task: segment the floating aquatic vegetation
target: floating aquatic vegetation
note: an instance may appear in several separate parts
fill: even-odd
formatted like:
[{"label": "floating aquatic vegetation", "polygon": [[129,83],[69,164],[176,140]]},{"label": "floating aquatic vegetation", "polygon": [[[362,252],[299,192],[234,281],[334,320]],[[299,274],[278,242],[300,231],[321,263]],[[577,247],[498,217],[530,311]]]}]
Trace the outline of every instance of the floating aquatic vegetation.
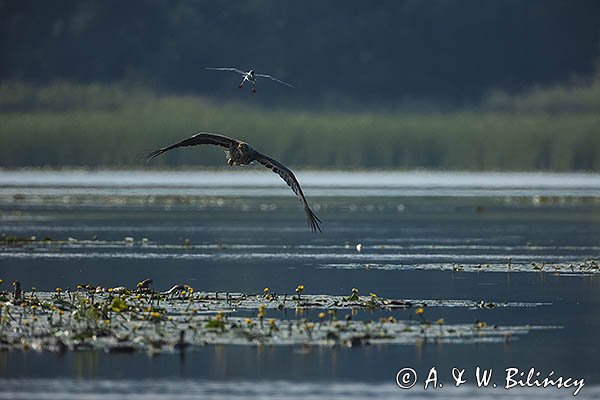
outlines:
[{"label": "floating aquatic vegetation", "polygon": [[[159,292],[151,289],[152,279],[146,279],[139,282],[135,290],[123,287],[105,288],[85,284],[78,285],[75,292],[57,287],[54,292],[22,291],[20,284],[15,281],[13,294],[3,291],[0,295],[0,349],[49,351],[84,350],[92,349],[116,352],[148,351],[152,352],[181,351],[189,347],[212,344],[345,346],[350,347],[371,344],[392,344],[405,345],[429,341],[450,343],[507,342],[516,336],[526,334],[533,330],[558,328],[551,326],[499,326],[482,322],[449,324],[443,318],[433,322],[428,321],[425,311],[427,307],[456,307],[479,308],[544,306],[540,303],[494,303],[482,301],[446,300],[384,299],[371,292],[369,296],[360,296],[354,287],[350,296],[312,295],[304,293],[304,286],[298,284],[295,295],[279,294],[266,287],[261,294],[223,293],[196,291],[188,285],[175,285],[167,291]],[[377,310],[391,312],[413,307],[418,319],[401,320],[391,315],[374,320],[354,318],[357,310]],[[294,319],[275,318],[278,312],[292,308],[296,311]],[[312,321],[306,318],[306,309],[321,310]],[[353,310],[342,320],[337,319],[337,312],[343,309]]]},{"label": "floating aquatic vegetation", "polygon": [[594,275],[600,273],[600,264],[595,260],[584,259],[583,261],[577,262],[556,262],[548,263],[544,262],[516,263],[509,261],[505,263],[479,263],[475,264],[459,263],[431,263],[409,264],[375,263],[334,263],[320,264],[317,268],[326,269],[355,269],[378,270],[419,270],[463,272],[467,273],[480,272],[512,273],[525,272],[551,273],[558,276],[579,276]]},{"label": "floating aquatic vegetation", "polygon": [[0,235],[0,258],[56,258],[127,259],[212,259],[219,261],[272,260],[290,260],[309,263],[324,269],[410,270],[425,270],[461,272],[540,272],[563,276],[578,275],[591,275],[600,273],[600,264],[592,257],[598,250],[598,246],[534,246],[530,244],[519,246],[488,245],[459,243],[449,244],[420,244],[400,245],[394,244],[360,245],[360,251],[355,250],[348,244],[285,245],[241,243],[193,243],[188,237],[177,243],[162,243],[153,241],[146,237],[139,239],[125,235],[122,240],[101,240],[96,237],[89,239],[70,237],[62,239],[42,238],[34,236],[23,237]]}]

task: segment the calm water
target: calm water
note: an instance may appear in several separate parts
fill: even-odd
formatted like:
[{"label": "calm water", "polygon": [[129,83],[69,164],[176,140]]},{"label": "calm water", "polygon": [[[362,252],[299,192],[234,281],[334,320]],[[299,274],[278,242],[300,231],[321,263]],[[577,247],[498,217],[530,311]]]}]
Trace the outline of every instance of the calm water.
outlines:
[{"label": "calm water", "polygon": [[[307,229],[304,214],[290,190],[273,174],[255,170],[240,172],[5,171],[0,173],[0,235],[45,238],[63,242],[50,245],[0,246],[0,276],[6,283],[18,279],[27,287],[49,290],[85,283],[106,286],[134,286],[140,280],[151,276],[157,289],[164,290],[176,283],[188,283],[198,290],[260,293],[264,287],[289,294],[301,283],[309,294],[349,295],[352,287],[387,298],[546,303],[540,307],[482,309],[459,307],[437,307],[427,310],[428,319],[457,323],[484,321],[490,324],[558,326],[562,329],[533,331],[508,343],[384,345],[355,348],[328,348],[229,346],[208,346],[184,355],[119,355],[91,352],[56,354],[0,352],[0,398],[52,398],[92,398],[101,391],[104,399],[135,395],[144,397],[269,398],[362,397],[395,398],[402,395],[427,396],[433,392],[421,390],[425,375],[435,365],[446,387],[434,393],[450,398],[535,395],[560,398],[573,393],[571,389],[498,389],[452,388],[451,368],[464,368],[471,384],[476,366],[493,369],[497,377],[508,367],[540,370],[542,379],[550,372],[587,381],[578,397],[600,398],[597,336],[600,331],[600,283],[596,270],[579,268],[586,260],[600,260],[600,174],[489,174],[402,172],[336,173],[307,172],[297,174],[309,201],[323,222],[323,234],[315,235]],[[397,371],[409,366],[419,373],[419,385],[405,393],[394,384]],[[413,309],[388,313],[402,320],[413,317]],[[380,317],[363,311],[357,318],[371,319]]]}]

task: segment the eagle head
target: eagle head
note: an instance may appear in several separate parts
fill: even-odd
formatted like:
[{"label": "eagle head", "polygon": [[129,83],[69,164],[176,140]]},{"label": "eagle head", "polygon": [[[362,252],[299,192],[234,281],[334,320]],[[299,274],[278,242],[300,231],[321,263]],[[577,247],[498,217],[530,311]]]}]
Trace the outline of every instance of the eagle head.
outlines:
[{"label": "eagle head", "polygon": [[249,145],[247,143],[243,142],[242,142],[238,144],[238,149],[244,152],[249,150]]}]

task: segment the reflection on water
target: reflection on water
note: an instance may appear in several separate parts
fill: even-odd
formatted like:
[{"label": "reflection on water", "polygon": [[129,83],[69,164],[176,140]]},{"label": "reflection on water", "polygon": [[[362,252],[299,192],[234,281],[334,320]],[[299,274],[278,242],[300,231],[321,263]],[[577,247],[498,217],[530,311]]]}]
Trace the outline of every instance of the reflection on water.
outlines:
[{"label": "reflection on water", "polygon": [[[551,399],[564,399],[572,394],[572,389],[540,388],[524,388],[518,387],[507,390],[501,387],[495,388],[478,388],[473,385],[464,385],[457,388],[450,384],[440,389],[429,388],[426,392],[421,387],[403,390],[392,383],[374,385],[352,382],[333,382],[326,385],[308,382],[273,381],[259,383],[252,381],[218,381],[166,379],[150,380],[49,380],[45,379],[33,380],[0,380],[1,386],[0,399],[20,399],[33,398],[42,400],[59,398],[67,400],[94,399],[110,400],[115,399],[162,399],[166,398],[227,400],[234,399],[289,399],[293,400],[330,399],[336,400],[359,399],[396,399],[406,395],[416,398],[442,397],[448,399],[513,399],[518,398]],[[600,386],[585,386],[576,398],[588,399],[600,397]]]},{"label": "reflection on water", "polygon": [[[309,294],[348,295],[353,287],[391,299],[466,299],[477,301],[550,303],[545,307],[480,309],[433,307],[427,309],[428,318],[455,324],[482,321],[502,325],[554,325],[564,329],[532,332],[510,343],[460,345],[429,342],[411,345],[332,349],[207,347],[186,355],[183,361],[176,355],[152,358],[142,354],[116,356],[101,353],[49,354],[0,352],[0,377],[0,398],[43,397],[62,387],[60,398],[92,396],[105,389],[105,399],[139,395],[148,398],[159,392],[169,397],[237,398],[246,392],[250,397],[311,398],[320,393],[332,398],[365,397],[396,398],[403,394],[392,384],[395,373],[404,365],[423,370],[435,365],[449,372],[453,366],[484,365],[500,369],[512,366],[553,369],[589,382],[582,394],[598,397],[598,389],[590,385],[600,383],[598,336],[600,329],[600,283],[593,262],[600,259],[600,176],[596,174],[489,174],[404,172],[343,173],[300,172],[298,176],[311,203],[324,223],[324,233],[316,236],[307,229],[303,211],[289,189],[275,174],[251,169],[247,172],[3,171],[0,175],[0,236],[27,239],[17,245],[0,244],[0,276],[6,283],[19,279],[26,289],[50,290],[85,283],[106,286],[134,286],[139,280],[152,276],[156,289],[165,290],[176,283],[186,283],[205,291],[261,293],[265,286],[279,293],[290,293],[301,283]],[[466,389],[443,392],[444,397],[482,397],[482,392]],[[399,319],[414,318],[414,310],[398,310],[392,315]],[[565,395],[561,390],[549,389],[534,394],[546,397]],[[489,391],[496,397],[533,391]],[[292,319],[297,317],[281,311],[276,317]],[[156,378],[139,387],[137,379]],[[316,311],[306,313],[306,319],[317,319]],[[410,391],[414,397],[432,392]],[[353,387],[338,383],[351,380]],[[362,316],[371,319],[388,315]],[[290,380],[304,381],[290,386]]]},{"label": "reflection on water", "polygon": [[[314,196],[448,196],[600,196],[600,174],[586,173],[507,173],[449,172],[396,172],[388,171],[366,172],[318,171],[300,171],[296,175],[308,194]],[[99,195],[103,194],[122,195],[258,196],[280,196],[288,194],[289,190],[278,176],[262,169],[250,167],[244,170],[186,171],[51,171],[41,170],[3,171],[0,175],[0,196],[23,195]]]},{"label": "reflection on water", "polygon": [[[599,174],[591,173],[530,173],[508,172],[444,172],[410,171],[405,172],[391,171],[355,172],[332,171],[299,171],[296,175],[302,183],[308,187],[418,187],[431,190],[442,187],[521,188],[529,189],[552,188],[559,190],[570,188],[581,189],[585,188],[600,189]],[[278,182],[279,178],[263,169],[250,167],[245,169],[225,170],[153,171],[103,171],[67,170],[63,171],[45,170],[6,170],[0,176],[0,186],[36,187],[41,186],[68,187],[72,186],[105,187],[115,186],[136,187],[146,187],[167,186],[171,187],[202,186],[223,187],[272,186]]]}]

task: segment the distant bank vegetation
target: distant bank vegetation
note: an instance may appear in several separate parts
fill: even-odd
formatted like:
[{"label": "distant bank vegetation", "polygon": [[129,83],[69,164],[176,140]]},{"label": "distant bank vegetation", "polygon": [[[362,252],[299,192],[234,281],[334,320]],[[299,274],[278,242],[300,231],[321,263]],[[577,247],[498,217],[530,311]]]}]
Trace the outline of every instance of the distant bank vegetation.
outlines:
[{"label": "distant bank vegetation", "polygon": [[[600,82],[598,78],[594,83],[583,86],[560,86],[535,90],[519,95],[492,93],[479,107],[449,112],[415,111],[415,107],[393,111],[355,111],[273,109],[185,95],[158,94],[140,87],[126,87],[111,85],[79,85],[63,82],[41,87],[14,82],[0,84],[0,167],[8,168],[30,166],[145,167],[142,155],[146,151],[201,131],[218,132],[247,140],[254,146],[294,167],[309,168],[403,168],[474,170],[600,170]],[[224,166],[223,152],[213,149],[174,151],[154,161],[152,166],[173,167],[185,165]]]}]

